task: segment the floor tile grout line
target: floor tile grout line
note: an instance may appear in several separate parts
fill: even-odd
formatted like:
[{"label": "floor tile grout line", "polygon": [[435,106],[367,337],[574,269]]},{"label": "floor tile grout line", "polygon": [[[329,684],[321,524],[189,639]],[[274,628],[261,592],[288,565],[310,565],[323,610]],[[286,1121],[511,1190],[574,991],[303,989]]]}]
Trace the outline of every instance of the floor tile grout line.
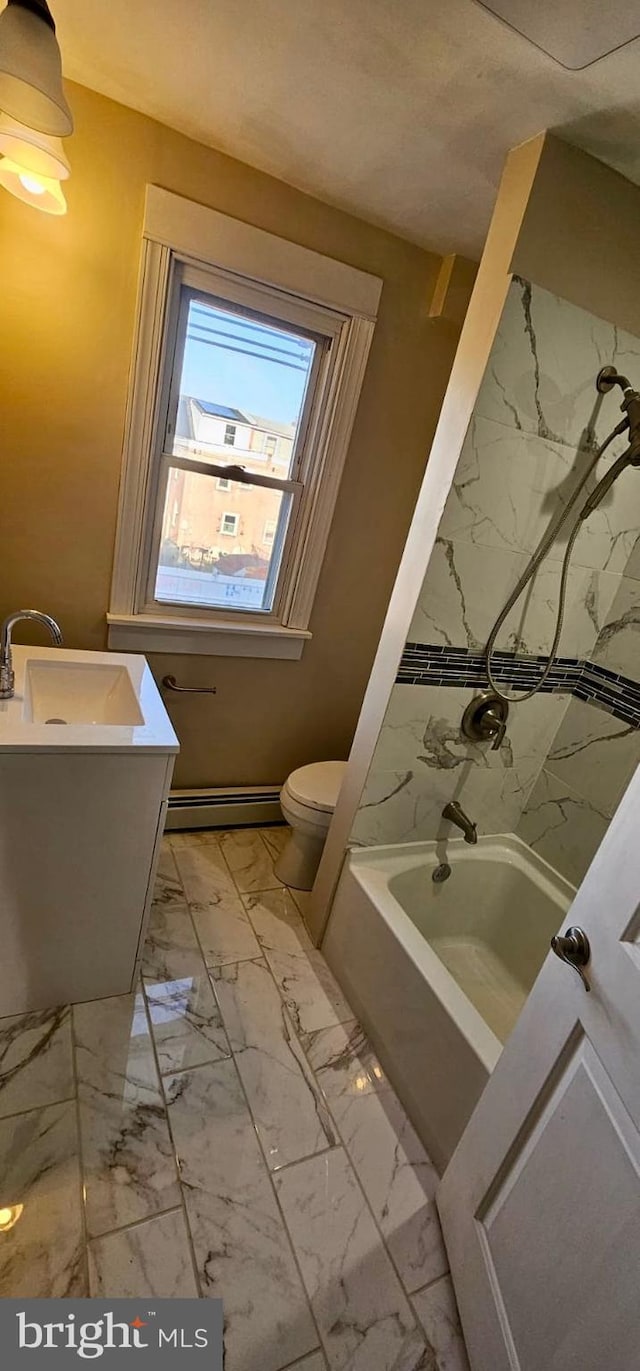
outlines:
[{"label": "floor tile grout line", "polygon": [[282,885],[278,887],[267,887],[258,890],[244,891],[239,892],[241,900],[244,902],[250,899],[259,899],[264,896],[272,895],[284,892],[290,896],[296,912],[300,917],[302,917],[292,894],[292,888]]},{"label": "floor tile grout line", "polygon": [[[173,985],[174,981],[167,979],[161,981],[155,980],[141,972],[140,977],[143,992],[149,1012],[149,1019],[157,1053],[157,1066],[160,1077],[177,1074],[193,1069],[197,1069],[201,1066],[210,1065],[221,1060],[228,1060],[232,1053],[229,1037],[211,982],[211,976],[209,970],[205,965],[203,980],[210,986],[215,1007],[220,1015],[220,1028],[224,1034],[228,1049],[227,1053],[218,1051],[218,1055],[190,1065],[177,1067],[172,1065],[163,1071],[160,1064],[160,1051],[157,1046],[150,1005],[150,998],[148,993],[147,980],[153,985]],[[196,1033],[196,1029],[191,1030]]]},{"label": "floor tile grout line", "polygon": [[169,1214],[183,1212],[180,1202],[173,1205],[125,1224],[90,1235],[88,1239],[89,1245],[96,1243],[114,1236],[118,1236],[131,1230],[139,1228],[156,1220],[165,1217]]},{"label": "floor tile grout line", "polygon": [[[315,944],[308,928],[302,911],[295,896],[294,888],[283,885],[279,888],[268,888],[259,891],[241,892],[240,897],[247,915],[251,918],[251,907],[248,903],[249,899],[260,903],[264,896],[274,895],[280,889],[284,890],[291,901],[296,916],[300,919],[304,933],[309,940],[313,951],[321,951],[320,947]],[[258,934],[252,922],[257,939]]]},{"label": "floor tile grout line", "polygon": [[[220,962],[205,963],[208,972],[214,971],[222,967],[260,960],[264,957],[264,952],[259,950],[258,954],[254,954],[250,956],[235,956],[227,960]],[[257,947],[260,949],[260,943]]]},{"label": "floor tile grout line", "polygon": [[409,1298],[419,1328],[423,1333],[428,1346],[432,1347],[429,1336],[414,1304],[414,1299],[420,1295],[432,1289],[438,1284],[446,1280],[451,1290],[457,1318],[457,1325],[456,1334],[462,1344],[467,1362],[470,1371],[469,1354],[467,1342],[460,1314],[456,1290],[450,1269],[446,1273],[416,1290]]},{"label": "floor tile grout line", "polygon": [[[297,1034],[308,1030],[301,1030],[296,1021],[295,1015],[296,1011],[292,1008],[276,978],[270,959],[270,952],[277,952],[281,949],[264,948],[264,956],[281,998],[290,1015]],[[356,1018],[351,1007],[343,996],[349,1010],[349,1017],[343,1020],[337,1018],[338,1011],[334,1011],[335,1015],[334,1022],[325,1026],[325,1029],[340,1027]],[[306,951],[302,949],[298,952],[290,952],[285,955],[300,959],[304,957],[313,971],[313,964],[310,960]],[[309,1031],[324,1031],[320,1029]],[[319,949],[313,949],[316,953]]]},{"label": "floor tile grout line", "polygon": [[266,841],[263,835],[263,831],[259,829],[258,836],[263,847],[267,855],[271,868],[274,879],[278,881],[278,885],[272,889],[281,889],[288,892],[288,888],[285,884],[276,874],[275,868],[278,858],[273,856],[269,849]]},{"label": "floor tile grout line", "polygon": [[[303,911],[298,901],[297,896],[299,894],[311,894],[311,891],[296,891],[296,889],[292,887],[287,887],[305,928],[309,936],[311,937]],[[317,950],[321,950],[318,944],[314,944],[317,948]]]},{"label": "floor tile grout line", "polygon": [[[232,1044],[231,1036],[227,1033],[231,1054],[240,1078],[254,1129],[256,1133],[268,1172],[272,1175],[302,1160],[331,1151],[335,1145],[327,1141],[327,1146],[305,1156],[282,1164],[282,1166],[275,1168],[270,1168],[265,1147],[263,1143],[258,1122],[255,1115],[248,1092],[245,1087],[238,1059],[241,1054],[237,1053]],[[305,1059],[309,1073],[314,1083],[321,1100],[326,1101],[324,1094],[320,1087],[316,1077],[310,1067],[299,1036],[287,1007],[283,1000],[269,966],[265,958],[256,959],[266,969],[275,985],[276,990],[294,1036]],[[224,1014],[217,991],[216,982],[212,979],[212,990],[222,1018],[223,1024],[225,1024]],[[330,1120],[334,1122],[332,1116],[327,1108]]]},{"label": "floor tile grout line", "polygon": [[[284,883],[259,890],[242,891],[235,877],[229,862],[224,852],[223,845],[219,837],[212,837],[211,842],[216,844],[236,894],[240,901],[243,911],[249,916],[245,903],[246,898],[272,893],[279,890],[289,891]],[[191,908],[191,904],[187,898],[182,878],[177,860],[175,856],[175,849],[171,846],[172,853],[178,874],[181,887],[201,953],[204,959],[204,953],[201,946]],[[214,830],[209,830],[213,833],[242,832],[250,831],[255,832],[261,841],[270,865],[274,869],[274,861],[270,853],[259,829],[246,829],[238,828],[231,830],[226,829]],[[251,960],[251,958],[235,958],[236,961]],[[298,913],[302,917],[294,899],[293,903]],[[252,930],[257,937],[253,924],[250,920]],[[186,832],[191,830],[182,830]]]},{"label": "floor tile grout line", "polygon": [[326,1358],[321,1342],[317,1347],[310,1350],[301,1357],[292,1362],[288,1363],[283,1367],[278,1369],[278,1371],[296,1371],[296,1368],[301,1368],[309,1358],[316,1356],[320,1354],[323,1359],[326,1368]]},{"label": "floor tile grout line", "polygon": [[[282,1220],[284,1230],[299,1279],[301,1288],[308,1306],[311,1319],[319,1340],[318,1347],[324,1348],[320,1331],[303,1276],[297,1254],[278,1196],[272,1173],[267,1165],[266,1157],[245,1086],[232,1047],[232,1060],[234,1068],[247,1109],[252,1128],[256,1137],[259,1153],[262,1158],[264,1167],[275,1201],[278,1212]],[[311,1355],[315,1348],[310,1350],[302,1356]]]},{"label": "floor tile grout line", "polygon": [[[270,961],[269,956],[270,951],[278,951],[279,949],[272,949],[264,946],[260,941],[258,933],[251,917],[251,910],[247,908],[246,912],[250,923],[261,950],[261,955],[267,965],[281,1000],[290,1017],[296,1036],[300,1037],[300,1029],[296,1022],[293,1011],[290,1006],[277,980]],[[300,948],[300,950],[287,955],[298,957],[304,957],[313,971],[313,965],[305,948]],[[341,1022],[347,1023],[357,1019],[357,1017],[348,1003],[345,995],[343,997],[350,1011],[350,1018]],[[319,954],[328,968],[328,964],[319,949],[312,946],[311,950]],[[334,1024],[327,1025],[327,1028],[342,1026],[342,1023],[336,1020]],[[316,1077],[310,1065],[309,1067],[315,1081]],[[298,915],[304,927],[304,922],[298,910]],[[304,1053],[308,1065],[307,1053]]]},{"label": "floor tile grout line", "polygon": [[76,1097],[74,1089],[74,1093],[58,1099],[52,1099],[39,1104],[32,1105],[27,1108],[16,1110],[9,1114],[4,1115],[0,1115],[0,1125],[13,1119],[23,1117],[29,1114],[51,1108],[57,1108],[64,1104],[74,1103]]},{"label": "floor tile grout line", "polygon": [[[289,1240],[305,1294],[320,1341],[320,1345],[328,1363],[329,1359],[329,1353],[324,1341],[321,1330],[317,1321],[310,1296],[303,1275],[295,1245],[286,1217],[283,1206],[281,1205],[275,1180],[274,1175],[270,1173],[270,1178],[277,1205],[283,1221]],[[349,1165],[349,1159],[344,1147],[340,1146],[328,1150],[334,1153],[343,1152]],[[298,1165],[300,1163],[292,1163],[291,1166]],[[306,1160],[314,1160],[313,1156]],[[321,1153],[321,1157],[327,1153]]]},{"label": "floor tile grout line", "polygon": [[[312,1322],[318,1337],[318,1346],[324,1356],[324,1345],[320,1330],[307,1288],[293,1240],[278,1195],[273,1174],[268,1165],[266,1154],[248,1095],[230,1038],[229,1039],[233,1062],[257,1141],[274,1198],[277,1210],[281,1218],[294,1263],[307,1304]],[[224,1017],[214,981],[212,981],[213,992],[224,1023]],[[279,989],[266,959],[264,959],[268,972],[271,976],[280,999],[282,1000]],[[308,1356],[316,1349],[309,1349]]]},{"label": "floor tile grout line", "polygon": [[[260,903],[264,896],[275,894],[273,889],[257,892],[249,892],[242,895],[243,906],[260,947],[265,951],[264,945],[260,940],[260,935],[251,917],[251,912],[256,903]],[[300,920],[305,937],[309,939],[310,946],[308,949],[301,943],[296,951],[288,952],[288,955],[294,956],[305,955],[309,961],[308,951],[318,952],[322,950],[314,945],[299,908],[297,904],[291,895],[288,887],[284,887],[290,898],[296,918]],[[268,950],[278,951],[283,949],[273,948]],[[250,904],[249,900],[255,902]]]},{"label": "floor tile grout line", "polygon": [[[260,892],[256,891],[241,891],[239,884],[235,878],[233,871],[228,860],[225,855],[222,842],[220,840],[219,845],[220,851],[236,891],[244,906],[242,899],[243,895],[252,895],[260,893],[267,893],[266,889]],[[255,831],[262,844],[268,861],[275,877],[274,863],[266,845],[259,830],[248,830],[239,828],[234,830],[221,830],[221,832],[238,832]],[[267,890],[273,890],[286,889],[282,882],[278,886],[268,887]]]},{"label": "floor tile grout line", "polygon": [[317,1157],[327,1156],[331,1152],[343,1147],[342,1139],[338,1138],[335,1144],[329,1144],[315,1152],[307,1153],[302,1156],[283,1163],[274,1168],[270,1168],[271,1174],[276,1177],[281,1175],[285,1171],[302,1163],[313,1160]]},{"label": "floor tile grout line", "polygon": [[193,1238],[190,1225],[180,1170],[179,1158],[172,1127],[163,1079],[160,1069],[157,1050],[146,994],[143,988],[143,1000],[153,1056],[159,1085],[159,1090],[172,1149],[180,1198],[180,1204],[185,1224],[188,1245],[190,1253],[196,1288],[199,1298],[203,1298],[201,1285]]},{"label": "floor tile grout line", "polygon": [[[407,1288],[386,1241],[365,1191],[349,1148],[344,1139],[334,1113],[331,1109],[331,1105],[308,1060],[304,1047],[303,1049],[309,1068],[315,1078],[326,1104],[335,1128],[338,1141],[338,1145],[324,1151],[334,1152],[342,1149],[344,1153],[364,1202],[374,1224],[374,1228],[380,1239],[381,1243],[399,1283],[402,1292],[409,1302],[411,1298],[411,1294]],[[312,1161],[315,1155],[324,1155],[320,1154],[313,1154],[301,1161]],[[370,1092],[376,1096],[385,1092]],[[435,1282],[429,1282],[421,1288],[422,1289]],[[290,1168],[299,1163],[289,1163]],[[439,1276],[435,1280],[443,1278]],[[411,1309],[415,1313],[412,1304]]]},{"label": "floor tile grout line", "polygon": [[[205,971],[209,973],[210,965],[207,961],[193,914],[191,903],[187,897],[176,856],[173,847],[174,859],[190,922],[196,941],[197,947],[205,967]],[[239,899],[243,912],[248,916],[248,912],[245,908],[241,893],[235,881],[231,870],[222,850],[222,844],[216,839],[216,843],[222,860],[227,870],[238,899]],[[238,961],[247,960],[255,960],[255,957],[247,958],[235,957],[232,962],[222,963],[214,963],[213,966],[233,964]],[[257,936],[250,920],[248,920],[252,931],[257,940]]]},{"label": "floor tile grout line", "polygon": [[[318,1081],[319,1087],[324,1097],[339,1140],[339,1147],[344,1152],[348,1165],[352,1172],[366,1209],[369,1213],[384,1250],[389,1260],[392,1270],[396,1276],[402,1293],[409,1304],[410,1309],[416,1320],[419,1329],[424,1331],[411,1302],[411,1293],[407,1288],[379,1225],[371,1204],[365,1191],[349,1148],[344,1139],[341,1131],[326,1095]],[[435,1281],[431,1281],[419,1289],[425,1289]],[[383,1092],[370,1092],[376,1095]],[[313,1069],[309,1063],[309,1068],[313,1073]],[[332,1148],[331,1151],[337,1151],[338,1148]],[[441,1275],[434,1280],[442,1279]]]},{"label": "floor tile grout line", "polygon": [[[184,902],[188,915],[190,926],[193,932],[198,952],[202,960],[206,978],[210,981],[209,968],[193,914],[190,901],[188,900],[179,866],[174,853],[174,860],[184,898]],[[221,852],[221,856],[225,859]]]},{"label": "floor tile grout line", "polygon": [[[334,1112],[331,1108],[331,1104],[319,1081],[309,1060],[307,1052],[303,1042],[301,1046],[310,1070],[314,1076],[325,1100],[339,1140],[351,1167],[355,1178],[373,1222],[376,1231],[379,1235],[385,1251],[397,1276],[401,1288],[407,1299],[411,1300],[411,1293],[408,1289],[376,1217],[359,1175],[358,1170],[350,1149],[344,1138],[343,1134]],[[391,1083],[389,1083],[389,1090],[384,1090],[369,1092],[377,1097],[389,1093],[393,1094],[400,1106],[411,1127],[414,1128],[409,1118]],[[425,1197],[430,1205],[434,1206],[439,1227],[441,1223],[434,1198]],[[429,1164],[433,1166],[431,1159],[425,1149],[423,1148]],[[355,1014],[354,1021],[365,1032]],[[422,1289],[433,1283],[433,1281],[427,1283]],[[435,1280],[442,1279],[441,1275],[433,1279]],[[368,1036],[364,1034],[368,1044],[369,1042]],[[445,1253],[448,1261],[448,1255],[445,1248]],[[449,1269],[447,1264],[447,1272],[442,1274],[447,1274]]]},{"label": "floor tile grout line", "polygon": [[[229,874],[236,893],[242,904],[242,893],[232,871],[230,864],[225,855],[221,839],[219,842],[219,847],[222,858]],[[221,830],[227,832],[230,830]],[[237,830],[241,832],[245,830]]]},{"label": "floor tile grout line", "polygon": [[80,1079],[78,1069],[77,1056],[78,1046],[76,1032],[74,1006],[70,1007],[70,1024],[72,1059],[72,1066],[75,1094],[75,1114],[77,1135],[79,1182],[79,1196],[84,1250],[83,1252],[85,1271],[87,1296],[92,1296],[89,1256],[89,1235],[86,1208],[86,1183],[81,1115],[80,1088]]},{"label": "floor tile grout line", "polygon": [[438,1284],[442,1281],[447,1279],[453,1284],[449,1267],[447,1271],[427,1282],[410,1293],[409,1298],[412,1300]]},{"label": "floor tile grout line", "polygon": [[[275,876],[275,866],[281,854],[281,850],[275,855],[270,851],[268,843],[265,836],[265,827],[260,827],[258,831],[263,844],[267,851],[270,860],[272,864]],[[283,824],[273,826],[287,831],[288,825]],[[286,889],[289,889],[284,882],[280,882],[281,886]]]},{"label": "floor tile grout line", "polygon": [[182,1076],[216,1066],[224,1062],[229,1062],[234,1056],[232,1048],[228,1054],[209,1060],[178,1067],[172,1067],[164,1072],[160,1072],[161,1080],[167,1077]]}]

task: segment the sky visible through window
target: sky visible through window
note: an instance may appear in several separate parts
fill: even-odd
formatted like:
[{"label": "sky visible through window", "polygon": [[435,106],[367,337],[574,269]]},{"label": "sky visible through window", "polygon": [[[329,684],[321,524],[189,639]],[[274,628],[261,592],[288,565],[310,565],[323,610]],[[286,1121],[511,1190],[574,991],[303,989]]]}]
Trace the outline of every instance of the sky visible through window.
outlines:
[{"label": "sky visible through window", "polygon": [[189,309],[181,382],[181,394],[232,407],[286,424],[297,424],[302,406],[315,346],[314,342],[282,329],[266,326],[256,320],[208,305],[199,300],[192,300]]}]

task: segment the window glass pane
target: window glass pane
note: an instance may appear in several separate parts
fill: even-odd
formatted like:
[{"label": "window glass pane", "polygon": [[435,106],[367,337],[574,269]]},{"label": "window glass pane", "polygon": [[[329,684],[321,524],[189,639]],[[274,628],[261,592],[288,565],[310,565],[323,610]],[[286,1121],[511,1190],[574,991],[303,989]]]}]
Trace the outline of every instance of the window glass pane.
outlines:
[{"label": "window glass pane", "polygon": [[177,412],[172,451],[177,455],[240,463],[244,468],[286,479],[291,473],[297,435],[317,342],[288,328],[265,322],[261,316],[233,310],[190,296]]},{"label": "window glass pane", "polygon": [[269,612],[272,608],[276,581],[292,502],[289,493],[229,481],[227,490],[220,490],[218,479],[172,467],[169,471],[154,599],[160,602],[205,607]]}]

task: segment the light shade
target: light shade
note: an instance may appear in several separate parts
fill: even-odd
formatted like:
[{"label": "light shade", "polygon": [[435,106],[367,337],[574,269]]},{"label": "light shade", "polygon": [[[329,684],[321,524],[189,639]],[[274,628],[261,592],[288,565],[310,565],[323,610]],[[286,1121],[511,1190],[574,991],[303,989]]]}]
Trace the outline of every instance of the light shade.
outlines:
[{"label": "light shade", "polygon": [[0,153],[22,168],[36,176],[59,180],[67,179],[70,174],[70,165],[61,140],[38,132],[24,125],[4,114],[0,114]]},{"label": "light shade", "polygon": [[18,1205],[4,1207],[0,1208],[0,1233],[4,1233],[10,1229],[17,1223],[23,1212],[24,1208],[24,1204],[16,1204]]},{"label": "light shade", "polygon": [[67,211],[66,200],[60,185],[59,180],[36,175],[5,156],[0,161],[0,184],[12,194],[27,204],[49,214],[62,215]]},{"label": "light shade", "polygon": [[46,0],[10,0],[0,16],[0,109],[21,123],[40,132],[57,137],[65,137],[73,131],[73,119],[63,91],[60,49],[55,36],[55,28]]}]

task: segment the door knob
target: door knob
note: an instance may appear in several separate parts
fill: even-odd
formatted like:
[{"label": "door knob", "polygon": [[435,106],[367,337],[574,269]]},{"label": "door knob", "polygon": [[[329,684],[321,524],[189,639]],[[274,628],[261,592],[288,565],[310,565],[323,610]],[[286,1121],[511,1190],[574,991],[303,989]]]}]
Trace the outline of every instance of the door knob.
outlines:
[{"label": "door knob", "polygon": [[572,967],[580,977],[586,991],[590,992],[590,986],[584,973],[583,968],[590,962],[591,950],[587,935],[580,927],[572,926],[567,929],[565,934],[552,937],[551,942],[551,949],[558,957]]}]

